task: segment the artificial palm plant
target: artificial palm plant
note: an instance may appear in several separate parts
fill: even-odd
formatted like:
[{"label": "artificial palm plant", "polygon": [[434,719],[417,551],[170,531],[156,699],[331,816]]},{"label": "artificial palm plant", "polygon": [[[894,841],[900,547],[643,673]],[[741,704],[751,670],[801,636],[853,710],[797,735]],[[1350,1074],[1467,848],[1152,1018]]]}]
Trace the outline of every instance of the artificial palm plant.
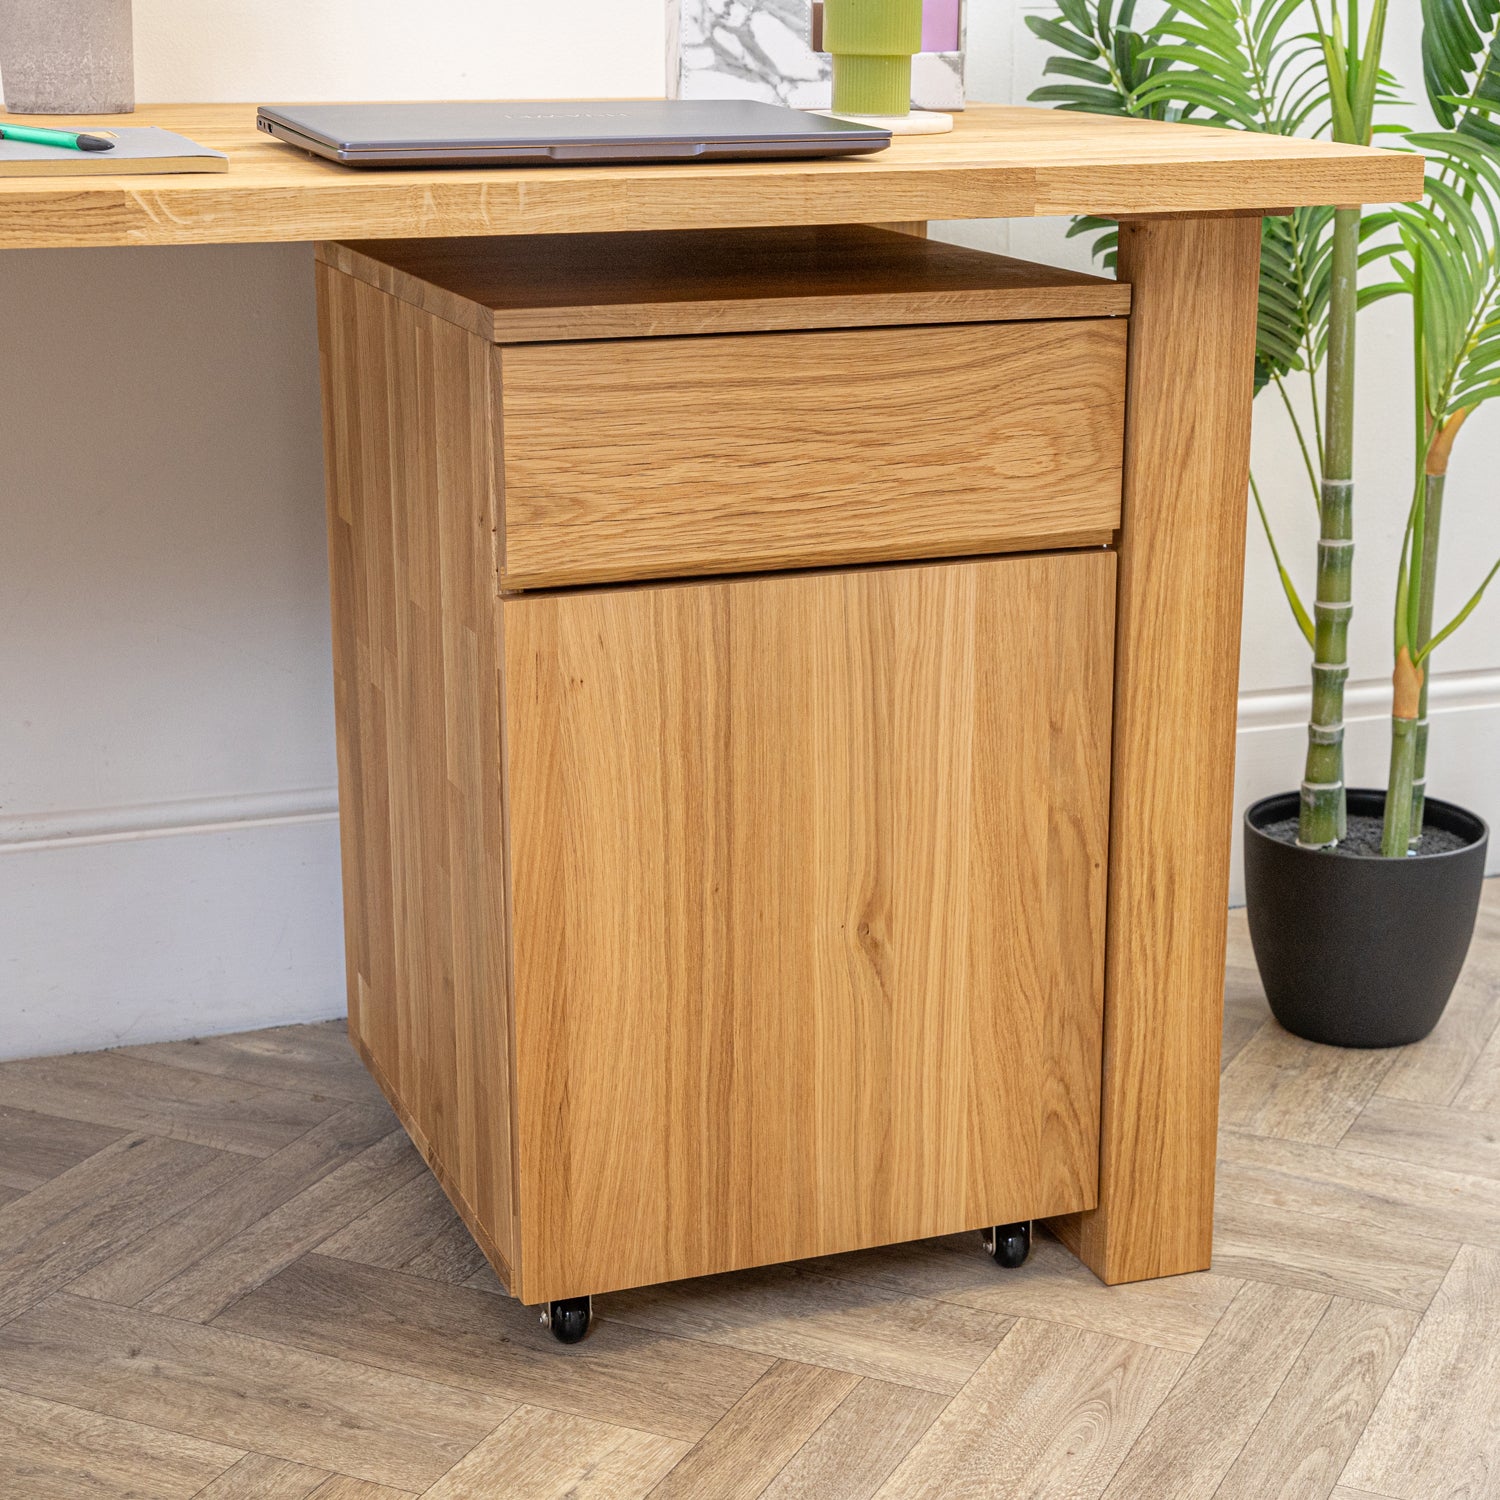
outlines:
[{"label": "artificial palm plant", "polygon": [[[1427,676],[1431,653],[1476,608],[1499,563],[1446,627],[1433,631],[1438,540],[1448,461],[1455,440],[1474,408],[1500,391],[1500,130],[1500,0],[1423,0],[1425,85],[1444,130],[1405,137],[1431,160],[1428,202],[1383,212],[1315,207],[1266,222],[1263,237],[1256,373],[1257,391],[1274,390],[1292,427],[1320,521],[1313,605],[1306,606],[1281,553],[1254,474],[1251,490],[1295,623],[1312,649],[1313,696],[1297,838],[1307,848],[1331,847],[1344,833],[1343,701],[1352,600],[1355,355],[1358,308],[1396,292],[1412,297],[1417,375],[1417,479],[1396,591],[1392,758],[1381,851],[1401,854],[1420,836],[1425,792]],[[1059,0],[1059,17],[1028,17],[1028,26],[1055,50],[1046,72],[1064,80],[1035,90],[1032,99],[1068,109],[1190,120],[1270,133],[1323,135],[1360,145],[1401,126],[1376,121],[1379,108],[1397,96],[1381,64],[1389,0],[1281,0],[1175,0],[1151,24],[1137,29],[1135,0]],[[1110,257],[1112,225],[1089,218],[1071,232],[1095,232],[1095,253]],[[1360,288],[1360,269],[1389,258],[1392,278]],[[1300,408],[1292,386],[1307,381],[1308,403]]]},{"label": "artificial palm plant", "polygon": [[1413,306],[1417,472],[1397,580],[1393,640],[1395,655],[1391,756],[1382,843],[1386,856],[1401,856],[1417,841],[1423,829],[1428,731],[1427,702],[1431,655],[1475,610],[1500,567],[1498,560],[1450,622],[1434,633],[1437,565],[1449,461],[1457,438],[1475,409],[1500,393],[1500,131],[1491,114],[1500,107],[1500,0],[1423,0],[1423,81],[1443,132],[1410,136],[1410,144],[1428,157],[1427,202],[1395,211],[1401,251],[1392,258],[1395,280],[1376,290],[1408,293]]}]

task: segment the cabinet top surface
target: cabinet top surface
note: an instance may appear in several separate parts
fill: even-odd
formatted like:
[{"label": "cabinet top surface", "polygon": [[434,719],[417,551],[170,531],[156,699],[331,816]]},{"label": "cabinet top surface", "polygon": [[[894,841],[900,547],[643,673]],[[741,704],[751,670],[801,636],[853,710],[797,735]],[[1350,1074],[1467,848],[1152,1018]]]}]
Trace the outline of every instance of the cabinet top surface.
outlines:
[{"label": "cabinet top surface", "polygon": [[[1017,107],[975,106],[958,115],[951,135],[899,138],[883,153],[846,159],[634,166],[362,171],[315,159],[254,130],[254,105],[144,105],[132,116],[90,117],[94,125],[160,125],[229,154],[228,173],[169,176],[0,179],[0,248],[255,242],[483,235],[1094,214],[1110,216],[1215,212],[1395,201],[1420,196],[1423,170],[1418,156],[1238,131]],[[28,117],[28,123],[71,123],[62,117]]]},{"label": "cabinet top surface", "polygon": [[650,232],[319,243],[317,256],[329,265],[501,343],[922,323],[1112,316],[1129,312],[1130,288],[1114,280],[1050,268],[864,224]]}]

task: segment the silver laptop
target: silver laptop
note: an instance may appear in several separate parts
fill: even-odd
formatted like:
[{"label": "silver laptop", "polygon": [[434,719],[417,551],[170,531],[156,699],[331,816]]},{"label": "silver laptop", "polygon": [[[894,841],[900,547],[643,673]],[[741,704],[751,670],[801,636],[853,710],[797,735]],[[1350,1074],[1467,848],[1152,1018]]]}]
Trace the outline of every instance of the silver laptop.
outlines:
[{"label": "silver laptop", "polygon": [[827,156],[875,152],[889,145],[890,131],[752,100],[661,100],[653,101],[503,102],[413,102],[262,106],[256,119],[259,129],[323,158],[354,166],[542,165]]}]

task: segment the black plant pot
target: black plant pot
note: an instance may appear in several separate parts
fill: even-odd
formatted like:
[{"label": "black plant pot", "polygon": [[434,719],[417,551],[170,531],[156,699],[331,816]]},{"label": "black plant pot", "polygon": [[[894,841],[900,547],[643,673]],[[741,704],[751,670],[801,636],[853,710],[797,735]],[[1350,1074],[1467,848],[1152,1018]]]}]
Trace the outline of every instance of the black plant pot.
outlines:
[{"label": "black plant pot", "polygon": [[[1275,1017],[1287,1030],[1315,1042],[1362,1049],[1405,1045],[1425,1038],[1439,1021],[1465,961],[1475,925],[1485,866],[1489,830],[1482,819],[1459,806],[1428,797],[1424,825],[1445,829],[1468,841],[1462,849],[1395,860],[1304,849],[1267,836],[1264,827],[1298,815],[1297,792],[1265,798],[1248,809],[1245,818],[1245,873],[1250,935],[1265,991]],[[1348,812],[1381,817],[1385,800],[1384,791],[1349,789]]]}]

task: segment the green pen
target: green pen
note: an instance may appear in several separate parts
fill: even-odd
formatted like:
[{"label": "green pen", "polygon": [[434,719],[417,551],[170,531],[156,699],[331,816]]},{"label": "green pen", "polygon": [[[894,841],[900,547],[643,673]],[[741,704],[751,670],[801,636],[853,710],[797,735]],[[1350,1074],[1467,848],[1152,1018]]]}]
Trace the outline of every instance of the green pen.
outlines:
[{"label": "green pen", "polygon": [[47,128],[14,125],[7,121],[0,124],[0,138],[25,143],[85,151],[101,151],[113,149],[114,141],[100,135]]}]

